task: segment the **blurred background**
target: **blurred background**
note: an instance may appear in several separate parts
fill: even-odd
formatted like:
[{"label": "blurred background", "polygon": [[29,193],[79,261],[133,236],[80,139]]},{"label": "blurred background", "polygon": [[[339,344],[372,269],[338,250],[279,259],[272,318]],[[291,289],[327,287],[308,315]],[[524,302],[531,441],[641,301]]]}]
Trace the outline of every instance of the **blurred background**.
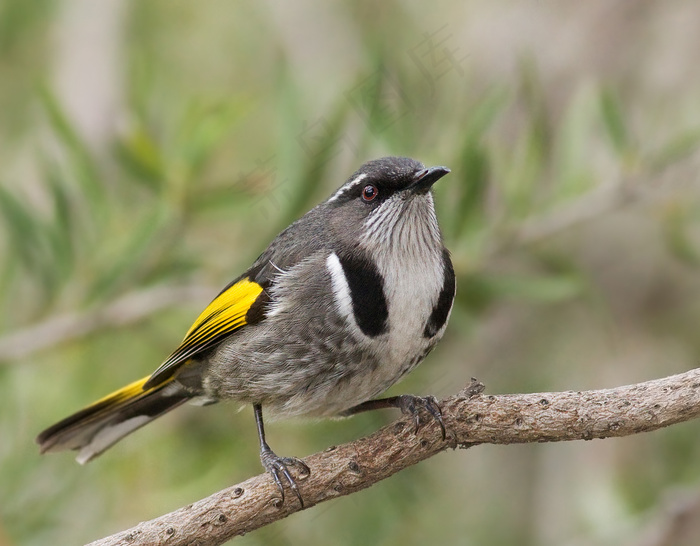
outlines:
[{"label": "blurred background", "polygon": [[[40,457],[33,439],[40,430],[96,399],[154,370],[176,345],[204,305],[259,254],[278,231],[330,194],[365,160],[393,153],[452,168],[452,174],[436,187],[438,214],[458,277],[458,296],[446,337],[423,365],[389,393],[453,395],[474,375],[493,393],[606,388],[674,374],[697,366],[700,359],[700,76],[696,56],[700,49],[700,5],[692,1],[488,2],[484,1],[388,2],[115,0],[0,0],[0,545],[80,544],[163,514],[261,472],[252,409],[222,404],[204,408],[184,407],[121,442],[93,463],[80,468],[70,452]],[[239,545],[286,544],[657,545],[700,544],[700,422],[690,422],[650,434],[602,441],[516,446],[485,446],[442,454],[360,493],[318,506],[237,540]],[[378,411],[343,421],[270,423],[269,441],[280,454],[303,456],[369,434],[398,415]]]}]

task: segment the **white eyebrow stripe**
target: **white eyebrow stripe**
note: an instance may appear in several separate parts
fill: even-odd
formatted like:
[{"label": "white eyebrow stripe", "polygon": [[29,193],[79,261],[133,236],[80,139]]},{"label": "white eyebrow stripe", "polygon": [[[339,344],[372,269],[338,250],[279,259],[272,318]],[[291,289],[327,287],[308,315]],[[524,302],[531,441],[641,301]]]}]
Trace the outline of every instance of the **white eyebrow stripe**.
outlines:
[{"label": "white eyebrow stripe", "polygon": [[350,181],[345,184],[332,196],[326,202],[332,202],[336,200],[344,193],[350,189],[358,184],[367,177],[367,173],[362,173]]}]

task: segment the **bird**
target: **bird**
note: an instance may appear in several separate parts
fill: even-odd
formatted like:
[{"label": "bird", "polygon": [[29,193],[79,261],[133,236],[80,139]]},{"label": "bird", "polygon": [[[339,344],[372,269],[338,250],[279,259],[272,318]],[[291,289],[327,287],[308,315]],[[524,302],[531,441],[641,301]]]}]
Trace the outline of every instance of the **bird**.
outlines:
[{"label": "bird", "polygon": [[376,398],[416,367],[444,335],[453,304],[456,288],[455,273],[438,224],[432,191],[433,184],[451,171],[444,166],[428,167],[408,157],[386,157],[366,162],[331,195],[277,235],[247,270],[228,284],[198,316],[179,345],[153,373],[114,392],[42,431],[36,440],[42,453],[77,449],[77,461],[83,465],[132,432],[188,401],[205,405],[229,399],[254,409],[262,465],[274,480],[284,502],[286,484],[304,508],[303,498],[290,469],[295,467],[304,475],[311,471],[300,458],[278,456],[266,441],[262,408],[270,417],[345,417],[373,409],[397,408],[413,419],[417,433],[421,410],[437,421],[445,439],[445,427],[436,398],[405,395]]}]

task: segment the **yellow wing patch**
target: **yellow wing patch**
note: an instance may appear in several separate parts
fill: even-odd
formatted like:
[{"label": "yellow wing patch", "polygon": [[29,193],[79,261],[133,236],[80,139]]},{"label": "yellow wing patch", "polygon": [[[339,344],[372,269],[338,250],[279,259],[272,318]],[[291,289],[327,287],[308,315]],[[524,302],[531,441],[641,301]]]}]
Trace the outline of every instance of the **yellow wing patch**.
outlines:
[{"label": "yellow wing patch", "polygon": [[185,336],[183,343],[187,343],[189,338],[198,335],[200,329],[205,328],[207,324],[216,327],[229,322],[238,326],[245,324],[245,315],[260,294],[263,289],[258,283],[243,279],[225,290],[210,303],[195,321]]},{"label": "yellow wing patch", "polygon": [[246,314],[263,290],[262,286],[257,283],[245,278],[228,287],[213,300],[198,317],[188,331],[180,345],[161,366],[157,369],[144,386],[148,388],[170,376],[171,372],[185,362],[194,355],[212,346],[246,324]]}]

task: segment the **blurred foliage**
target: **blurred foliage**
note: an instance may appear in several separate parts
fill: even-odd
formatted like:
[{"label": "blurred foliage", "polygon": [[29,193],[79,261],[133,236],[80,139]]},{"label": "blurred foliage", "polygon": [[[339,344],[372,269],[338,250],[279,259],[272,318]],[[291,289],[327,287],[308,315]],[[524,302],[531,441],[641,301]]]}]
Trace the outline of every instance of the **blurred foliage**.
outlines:
[{"label": "blurred foliage", "polygon": [[[489,72],[464,44],[469,29],[457,1],[435,11],[418,3],[343,3],[333,7],[243,3],[127,2],[118,17],[108,3],[90,13],[115,25],[114,45],[97,35],[77,45],[99,53],[114,47],[120,52],[118,104],[108,104],[108,125],[97,137],[86,128],[105,106],[88,96],[77,110],[56,81],[62,49],[53,45],[56,31],[77,15],[68,2],[0,2],[0,158],[7,167],[0,176],[0,337],[62,313],[98,309],[122,294],[165,283],[222,285],[245,268],[277,232],[329,194],[365,160],[393,153],[451,167],[453,174],[435,188],[438,215],[458,274],[458,297],[446,338],[424,366],[391,391],[448,394],[474,374],[493,392],[604,387],[665,375],[696,365],[700,349],[696,328],[700,318],[699,245],[700,196],[697,174],[700,116],[692,80],[676,91],[681,98],[654,97],[623,80],[599,75],[559,86],[542,66],[543,51],[517,50],[509,73]],[[39,458],[32,439],[46,425],[126,382],[152,371],[179,340],[198,308],[182,304],[134,324],[106,330],[18,361],[0,362],[0,544],[82,543],[168,511],[260,471],[252,412],[227,406],[180,409],[82,469],[66,454]],[[360,544],[458,543],[463,544],[619,544],[644,531],[644,520],[671,486],[698,484],[699,425],[690,423],[639,438],[561,446],[487,446],[441,456],[361,493],[307,511],[240,539],[245,544]],[[342,421],[270,424],[268,435],[277,452],[301,456],[373,431],[393,415],[369,414]],[[476,19],[482,8],[469,4]]]}]

